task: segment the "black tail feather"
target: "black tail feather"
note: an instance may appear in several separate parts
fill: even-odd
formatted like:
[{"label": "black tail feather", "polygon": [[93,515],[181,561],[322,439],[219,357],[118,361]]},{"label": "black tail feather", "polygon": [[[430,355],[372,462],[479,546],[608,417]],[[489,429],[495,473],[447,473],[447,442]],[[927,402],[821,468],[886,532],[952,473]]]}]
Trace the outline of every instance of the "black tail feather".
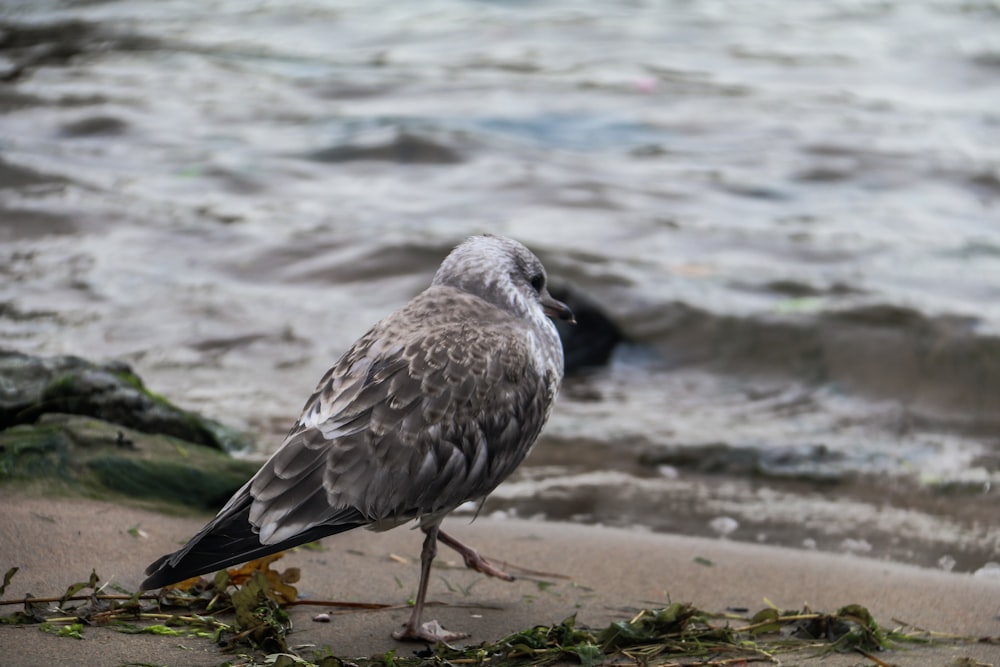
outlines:
[{"label": "black tail feather", "polygon": [[243,503],[229,508],[207,525],[181,549],[158,559],[144,571],[148,575],[139,588],[144,591],[159,588],[196,576],[217,571],[230,566],[245,562],[364,525],[364,521],[317,526],[279,543],[262,545],[249,520],[250,496]]}]

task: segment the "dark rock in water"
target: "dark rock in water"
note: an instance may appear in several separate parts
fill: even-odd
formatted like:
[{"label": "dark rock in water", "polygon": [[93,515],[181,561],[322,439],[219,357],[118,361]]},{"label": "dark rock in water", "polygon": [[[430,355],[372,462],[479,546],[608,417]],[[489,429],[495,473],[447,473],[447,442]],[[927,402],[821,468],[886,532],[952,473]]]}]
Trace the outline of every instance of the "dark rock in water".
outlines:
[{"label": "dark rock in water", "polygon": [[563,343],[565,358],[565,374],[571,375],[590,367],[600,366],[607,363],[615,347],[624,340],[621,331],[594,302],[584,295],[569,288],[552,285],[550,292],[557,299],[567,304],[574,313],[577,323],[575,326],[562,321],[555,322],[558,331]]},{"label": "dark rock in water", "polygon": [[45,414],[36,424],[22,424],[0,431],[0,482],[20,484],[35,492],[76,493],[99,497],[118,496],[170,503],[206,510],[216,510],[257,471],[258,464],[233,458],[218,450],[189,443],[169,436],[144,433],[90,417],[60,414]]},{"label": "dark rock in water", "polygon": [[640,338],[655,341],[663,360],[671,366],[698,365],[723,373],[737,375],[763,374],[794,377],[799,381],[838,387],[842,391],[896,401],[917,417],[975,433],[994,434],[1000,424],[1000,336],[980,328],[975,317],[942,315],[930,316],[911,308],[890,304],[874,304],[796,314],[777,314],[771,317],[725,315],[680,301],[656,311],[653,326],[647,326]]},{"label": "dark rock in water", "polygon": [[0,429],[34,422],[45,413],[60,413],[90,416],[142,432],[169,435],[188,442],[225,450],[243,449],[251,445],[246,436],[214,421],[176,407],[164,398],[148,391],[138,376],[124,363],[96,364],[74,356],[40,358],[10,351],[0,351]]},{"label": "dark rock in water", "polygon": [[401,132],[390,140],[367,145],[338,145],[311,153],[307,157],[313,161],[334,163],[363,160],[396,162],[403,164],[456,164],[464,161],[462,155],[454,149],[431,139],[407,132]]},{"label": "dark rock in water", "polygon": [[115,117],[104,115],[85,117],[85,118],[63,125],[61,129],[61,135],[68,137],[117,136],[125,133],[128,129],[128,122]]}]

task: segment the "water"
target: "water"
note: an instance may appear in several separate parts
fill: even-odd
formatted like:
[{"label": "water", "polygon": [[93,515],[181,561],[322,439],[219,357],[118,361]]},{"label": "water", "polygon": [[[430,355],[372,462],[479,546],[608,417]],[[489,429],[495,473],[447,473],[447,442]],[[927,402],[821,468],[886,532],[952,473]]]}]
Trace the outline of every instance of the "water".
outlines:
[{"label": "water", "polygon": [[570,378],[545,436],[526,468],[490,501],[490,510],[670,530],[748,540],[853,552],[977,571],[1000,552],[1000,522],[995,516],[1000,456],[1000,3],[986,0],[789,2],[470,2],[177,2],[7,2],[0,11],[5,37],[0,46],[0,233],[0,344],[26,352],[126,359],[159,393],[260,435],[263,451],[277,444],[322,372],[366,327],[423,288],[446,251],[467,234],[490,231],[517,237],[538,252],[554,278],[597,302],[629,338],[606,367]]}]

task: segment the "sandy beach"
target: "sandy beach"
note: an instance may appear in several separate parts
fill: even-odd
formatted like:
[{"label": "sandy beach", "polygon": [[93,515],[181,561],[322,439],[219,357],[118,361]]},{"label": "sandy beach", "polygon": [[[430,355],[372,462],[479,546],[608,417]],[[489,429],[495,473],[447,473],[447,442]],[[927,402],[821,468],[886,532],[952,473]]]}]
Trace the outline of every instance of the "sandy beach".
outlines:
[{"label": "sandy beach", "polygon": [[[1000,636],[1000,580],[924,569],[861,558],[730,542],[558,523],[480,519],[471,524],[462,519],[445,522],[451,532],[478,546],[487,555],[525,568],[564,575],[569,579],[543,578],[552,584],[543,586],[528,576],[511,583],[486,579],[462,567],[452,552],[442,550],[429,598],[449,605],[433,608],[428,618],[438,618],[445,627],[472,633],[466,643],[475,644],[539,624],[553,624],[576,612],[579,622],[597,628],[629,617],[636,609],[684,600],[710,612],[742,607],[757,611],[769,601],[786,610],[808,605],[814,610],[831,612],[851,602],[867,606],[884,627],[894,627],[896,619],[928,629],[971,636]],[[177,517],[99,501],[16,497],[5,491],[0,522],[0,567],[21,567],[3,598],[59,594],[95,569],[102,579],[134,590],[148,562],[188,539],[202,524],[205,517]],[[404,528],[380,534],[358,530],[324,540],[322,551],[289,552],[279,566],[301,568],[300,596],[313,599],[402,604],[411,596],[418,577],[419,534]],[[82,641],[45,634],[35,626],[0,626],[3,664],[23,666],[216,665],[231,659],[208,640],[121,634],[106,628],[87,628]],[[395,643],[388,635],[406,619],[406,609],[334,615],[331,624],[311,621],[322,607],[296,607],[290,610],[295,630],[288,637],[290,647],[327,647],[341,657],[369,656],[394,648],[403,656],[422,647]],[[888,665],[1000,664],[1000,645],[964,643],[953,646],[920,647],[880,654]],[[783,658],[781,664],[855,665],[872,663],[856,654],[813,659],[802,656]],[[978,663],[952,663],[966,657]]]},{"label": "sandy beach", "polygon": [[[674,600],[708,611],[865,607],[888,629],[900,621],[941,632],[995,640],[895,650],[874,661],[861,655],[781,657],[782,664],[1000,666],[1000,241],[1000,54],[998,1],[899,0],[822,2],[384,2],[305,0],[293,3],[7,0],[0,17],[0,349],[46,361],[72,354],[117,369],[110,375],[247,435],[246,445],[214,443],[249,460],[262,460],[277,448],[318,380],[360,334],[425,288],[445,255],[468,235],[490,232],[517,238],[540,257],[554,286],[593,306],[594,326],[579,311],[569,373],[534,454],[489,498],[478,521],[456,515],[447,529],[499,561],[559,575],[506,582],[484,579],[443,548],[430,586],[431,614],[474,644],[573,615],[595,629]],[[69,452],[74,437],[48,419],[78,403],[68,365],[37,386],[35,407],[9,400],[12,374],[0,371],[0,430],[40,421],[58,437],[27,451],[0,441],[0,454],[39,453],[14,479],[31,480],[33,496],[6,486],[7,457],[0,461],[0,572],[20,568],[2,597],[55,596],[91,575],[131,591],[148,563],[192,537],[208,516],[158,513],[136,503],[41,497],[39,473],[85,472],[85,483],[58,475],[52,485],[90,489],[99,476],[125,483],[138,498],[165,480],[189,500],[207,482],[200,508],[218,508],[231,493],[213,491],[221,477],[194,461],[166,442],[168,466],[130,465],[147,454],[117,421],[98,448]],[[420,650],[391,640],[417,587],[421,533],[401,528],[388,533],[352,532],[285,556],[278,567],[300,567],[302,598],[388,604],[395,609],[311,619],[324,607],[294,606],[289,645],[346,657]],[[206,639],[123,634],[106,627],[87,627],[81,640],[53,636],[32,625],[0,625],[0,665],[215,666],[235,659]],[[241,485],[249,474],[234,458],[219,465]]]}]

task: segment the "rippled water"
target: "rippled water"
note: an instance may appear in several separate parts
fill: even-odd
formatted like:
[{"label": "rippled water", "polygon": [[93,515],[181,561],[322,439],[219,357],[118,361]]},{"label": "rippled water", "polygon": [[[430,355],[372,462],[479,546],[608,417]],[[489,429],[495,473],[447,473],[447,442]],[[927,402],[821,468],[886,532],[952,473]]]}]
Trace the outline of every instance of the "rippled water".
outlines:
[{"label": "rippled water", "polygon": [[27,352],[127,359],[160,393],[260,434],[263,449],[275,446],[324,369],[369,325],[423,288],[448,248],[470,233],[491,231],[515,236],[540,253],[555,281],[588,295],[628,337],[608,366],[570,379],[541,446],[517,481],[502,488],[490,506],[507,511],[708,534],[736,519],[731,538],[849,550],[931,564],[946,556],[973,570],[1000,552],[1000,522],[995,516],[1000,463],[1000,3],[985,0],[556,2],[158,2],[7,2],[0,16],[0,344]]}]

